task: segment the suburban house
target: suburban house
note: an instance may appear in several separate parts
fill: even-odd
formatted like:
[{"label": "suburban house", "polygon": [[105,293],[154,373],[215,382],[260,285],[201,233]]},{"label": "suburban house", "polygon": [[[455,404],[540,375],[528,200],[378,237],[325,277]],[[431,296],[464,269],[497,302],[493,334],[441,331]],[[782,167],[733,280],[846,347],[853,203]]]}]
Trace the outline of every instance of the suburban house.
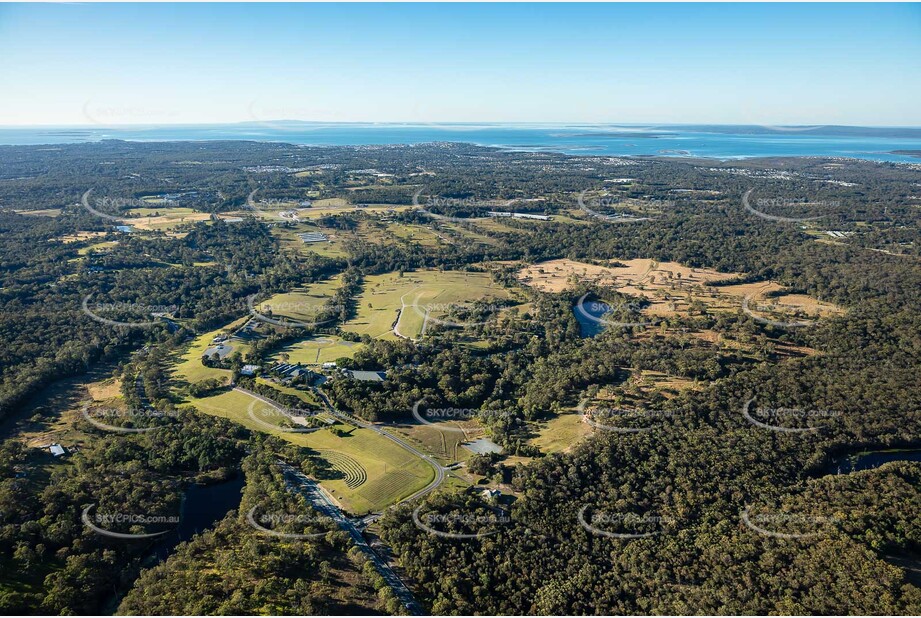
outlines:
[{"label": "suburban house", "polygon": [[258,372],[261,366],[248,364],[243,366],[241,370],[241,375],[248,376],[255,376]]},{"label": "suburban house", "polygon": [[481,495],[485,500],[492,501],[496,500],[502,496],[502,492],[497,489],[487,488],[482,491]]}]

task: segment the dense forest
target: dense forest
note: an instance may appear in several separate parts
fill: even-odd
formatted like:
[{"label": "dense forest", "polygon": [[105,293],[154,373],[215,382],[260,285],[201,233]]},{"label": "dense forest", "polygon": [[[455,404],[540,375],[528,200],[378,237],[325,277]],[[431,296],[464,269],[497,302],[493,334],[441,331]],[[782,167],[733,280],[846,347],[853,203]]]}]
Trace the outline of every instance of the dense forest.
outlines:
[{"label": "dense forest", "polygon": [[[916,575],[921,554],[921,464],[904,461],[838,475],[832,464],[843,456],[872,450],[921,448],[921,218],[917,203],[921,166],[807,158],[730,161],[595,157],[513,152],[456,144],[349,148],[230,142],[144,144],[109,141],[56,148],[0,147],[0,607],[5,613],[263,613],[296,614],[401,613],[404,609],[343,532],[331,530],[305,544],[258,536],[245,520],[248,511],[304,512],[304,499],[288,491],[276,464],[280,458],[319,479],[326,471],[316,453],[178,404],[230,389],[222,380],[180,384],[168,369],[196,336],[248,316],[247,301],[339,277],[322,329],[269,325],[245,357],[206,360],[205,366],[230,369],[235,383],[292,408],[298,397],[239,374],[244,363],[265,365],[282,346],[318,332],[365,344],[339,367],[388,371],[385,382],[333,379],[316,388],[340,410],[370,422],[410,423],[414,402],[482,411],[476,419],[505,454],[471,459],[467,468],[503,480],[507,501],[498,507],[470,491],[441,491],[384,512],[379,529],[417,597],[431,614],[825,614],[921,612],[921,589]],[[788,328],[699,304],[651,325],[615,327],[586,338],[572,309],[581,296],[628,299],[621,292],[577,277],[560,292],[523,286],[516,275],[520,266],[565,258],[596,266],[640,257],[740,275],[727,284],[773,282],[844,309],[808,328]],[[421,340],[372,338],[349,331],[363,284],[370,276],[425,268],[488,274],[496,285],[515,292],[519,309],[467,308],[470,327],[432,326]],[[154,566],[145,543],[121,544],[101,538],[80,524],[84,507],[175,513],[187,486],[245,477],[241,506]],[[126,403],[172,412],[154,432],[115,435],[30,402],[63,379],[103,367],[113,367]],[[535,425],[604,390],[661,414],[640,432],[595,432],[567,452],[545,453],[533,443]],[[316,225],[341,234],[341,253],[291,249],[283,240],[284,223],[254,217],[247,207],[257,189],[260,200],[338,200],[349,207],[317,219]],[[144,196],[178,194],[173,205],[203,214],[171,230],[125,234],[81,205],[88,189],[95,208],[130,221]],[[756,397],[784,409],[834,411],[822,423],[773,431],[751,424],[743,413]],[[64,421],[85,434],[85,446],[61,462],[21,436],[28,421],[45,428]],[[669,397],[643,392],[630,378],[643,371],[664,373],[691,386]],[[447,242],[383,240],[388,221],[436,230]],[[453,539],[427,533],[413,521],[420,504],[471,538]],[[496,205],[553,217],[549,221],[506,220],[489,228],[472,220]],[[772,220],[744,208],[742,196],[752,190],[756,207],[777,218],[822,217],[819,228]],[[426,208],[394,210],[386,221],[363,205],[412,206],[415,200]],[[471,515],[503,512],[493,528]],[[167,308],[149,327],[130,326],[151,320],[150,307]],[[642,220],[626,222],[604,217],[626,212]],[[614,534],[594,534],[585,517]],[[90,318],[88,306],[111,322]]]}]

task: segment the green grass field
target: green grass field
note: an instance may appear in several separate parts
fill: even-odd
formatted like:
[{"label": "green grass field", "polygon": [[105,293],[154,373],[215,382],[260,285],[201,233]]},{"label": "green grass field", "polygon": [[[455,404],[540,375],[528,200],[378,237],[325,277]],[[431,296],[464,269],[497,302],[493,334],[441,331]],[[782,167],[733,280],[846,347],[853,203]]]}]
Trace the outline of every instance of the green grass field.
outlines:
[{"label": "green grass field", "polygon": [[88,255],[91,251],[100,250],[110,249],[118,245],[120,243],[117,241],[102,241],[104,242],[95,243],[82,248],[78,249],[77,254],[83,256]]},{"label": "green grass field", "polygon": [[[380,510],[421,489],[433,480],[434,472],[428,464],[374,431],[338,424],[332,427],[348,432],[348,436],[340,437],[325,429],[310,433],[294,433],[273,429],[249,416],[249,406],[255,400],[244,393],[229,391],[213,397],[195,400],[194,405],[202,412],[230,419],[253,430],[274,434],[292,443],[319,451],[321,458],[327,460],[333,469],[347,460],[354,462],[365,471],[366,479],[360,484],[349,487],[349,477],[320,480],[322,486],[349,512],[359,514]],[[265,405],[260,403],[254,409],[258,419],[271,421],[271,415],[263,415]]]},{"label": "green grass field", "polygon": [[[305,255],[309,253],[319,254],[325,257],[337,258],[348,257],[343,247],[342,238],[342,233],[337,230],[314,225],[299,224],[292,228],[283,228],[277,227],[272,229],[272,234],[278,239],[283,251],[299,255]],[[330,238],[330,242],[304,243],[297,237],[297,233],[304,232],[323,232]]]},{"label": "green grass field", "polygon": [[289,344],[276,351],[270,358],[275,362],[281,362],[283,353],[288,355],[288,362],[312,365],[333,362],[342,357],[352,358],[357,350],[362,348],[364,344],[346,341],[337,336],[331,335],[319,335],[308,339]]},{"label": "green grass field", "polygon": [[507,299],[512,297],[510,291],[495,284],[488,273],[425,270],[408,272],[401,277],[396,273],[369,276],[365,280],[362,292],[357,300],[357,316],[342,325],[343,330],[385,339],[394,339],[393,326],[399,314],[397,329],[404,337],[416,338],[421,334],[427,306],[431,308],[430,317],[441,318],[452,304],[465,304],[478,299],[487,298]]},{"label": "green grass field", "polygon": [[391,223],[387,227],[387,231],[396,239],[400,241],[408,241],[422,246],[435,247],[445,243],[431,228],[422,225],[412,224]]},{"label": "green grass field", "polygon": [[319,282],[303,288],[298,288],[286,293],[275,295],[259,303],[256,309],[262,313],[268,313],[271,309],[271,314],[276,317],[282,317],[305,322],[314,322],[319,314],[329,308],[330,300],[341,285],[341,280],[338,276],[328,280]]},{"label": "green grass field", "polygon": [[[224,327],[202,334],[193,340],[187,352],[178,359],[172,370],[172,377],[191,384],[210,378],[231,378],[231,372],[227,370],[205,367],[201,362],[202,353],[211,346],[212,339],[222,333],[229,333],[243,325],[250,316],[246,316]],[[239,351],[243,354],[249,352],[249,346],[241,341],[234,340],[229,342],[234,352]]]},{"label": "green grass field", "polygon": [[[180,217],[191,214],[196,213],[195,209],[184,207],[175,207],[164,206],[160,207],[152,207],[134,208],[127,211],[128,216],[148,217],[153,216],[165,216]],[[159,202],[150,202],[154,204]]]},{"label": "green grass field", "polygon": [[538,435],[529,442],[546,454],[568,451],[579,441],[592,432],[591,426],[582,421],[582,415],[577,412],[559,414],[548,420],[539,422],[535,428]]},{"label": "green grass field", "polygon": [[291,387],[282,385],[260,377],[256,377],[256,382],[267,386],[279,392],[297,397],[309,407],[318,409],[323,405],[312,392],[308,390],[301,390]]},{"label": "green grass field", "polygon": [[[454,431],[445,431],[435,427],[419,424],[403,425],[388,430],[402,438],[443,464],[465,461],[471,457],[472,453],[460,445],[463,441],[482,435],[483,429],[468,431],[466,439],[464,432]],[[450,423],[450,427],[459,427],[454,423]]]}]

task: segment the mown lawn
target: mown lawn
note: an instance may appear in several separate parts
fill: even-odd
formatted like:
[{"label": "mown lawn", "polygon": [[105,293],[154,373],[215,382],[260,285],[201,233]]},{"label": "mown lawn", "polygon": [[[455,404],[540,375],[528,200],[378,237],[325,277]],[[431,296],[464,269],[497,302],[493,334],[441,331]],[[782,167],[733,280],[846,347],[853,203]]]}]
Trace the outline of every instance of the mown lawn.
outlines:
[{"label": "mown lawn", "polygon": [[422,270],[407,272],[402,276],[396,272],[366,277],[362,292],[357,299],[357,316],[342,325],[342,329],[376,338],[394,338],[393,325],[399,314],[398,332],[406,337],[416,338],[421,334],[426,312],[431,320],[446,319],[446,314],[457,306],[464,306],[476,300],[486,298],[511,299],[511,292],[494,283],[489,273],[453,271]]},{"label": "mown lawn", "polygon": [[319,335],[314,337],[286,345],[278,349],[271,357],[272,361],[281,362],[281,354],[287,354],[290,362],[312,365],[335,361],[340,358],[345,357],[352,358],[356,352],[364,346],[360,343],[349,342],[333,335]]},{"label": "mown lawn", "polygon": [[546,421],[541,421],[536,428],[538,435],[529,442],[539,448],[543,452],[547,454],[568,451],[579,441],[592,432],[591,426],[582,421],[582,415],[576,411],[557,415]]},{"label": "mown lawn", "polygon": [[358,487],[349,488],[344,478],[320,479],[321,485],[348,511],[354,514],[362,514],[383,509],[429,484],[434,479],[434,471],[427,463],[375,432],[338,423],[331,428],[348,433],[340,438],[327,428],[311,433],[296,433],[268,428],[265,423],[271,416],[263,415],[265,405],[258,402],[253,409],[256,420],[248,413],[254,398],[236,391],[229,391],[213,397],[194,400],[193,405],[202,412],[230,419],[252,430],[273,434],[292,443],[319,451],[319,456],[335,468],[334,462],[340,459],[337,454],[343,455],[359,464],[366,472],[367,480]]},{"label": "mown lawn", "polygon": [[[210,378],[220,378],[225,377],[229,380],[232,373],[228,370],[205,367],[201,361],[202,354],[211,346],[211,342],[218,334],[232,332],[243,325],[250,317],[246,316],[224,327],[202,334],[194,339],[185,353],[181,355],[172,370],[172,377],[191,384]],[[239,351],[242,355],[249,351],[249,346],[242,341],[233,340],[226,342],[232,346],[234,352]]]}]

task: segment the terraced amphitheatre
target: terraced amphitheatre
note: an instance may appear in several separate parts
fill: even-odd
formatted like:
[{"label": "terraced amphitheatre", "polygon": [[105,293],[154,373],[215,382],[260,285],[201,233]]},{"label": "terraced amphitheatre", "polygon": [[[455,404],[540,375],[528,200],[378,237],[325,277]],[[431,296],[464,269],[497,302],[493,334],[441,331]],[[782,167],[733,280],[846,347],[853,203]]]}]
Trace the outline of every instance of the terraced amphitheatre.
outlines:
[{"label": "terraced amphitheatre", "polygon": [[341,472],[344,476],[344,482],[348,488],[354,489],[364,484],[367,480],[367,472],[363,466],[353,458],[343,453],[334,450],[326,449],[322,449],[318,451],[334,470]]},{"label": "terraced amphitheatre", "polygon": [[239,391],[229,391],[214,396],[193,400],[193,406],[202,412],[230,419],[252,430],[274,435],[293,444],[311,449],[332,468],[343,472],[343,478],[322,479],[321,484],[330,496],[348,512],[358,515],[381,510],[425,487],[434,480],[434,471],[430,465],[378,433],[369,429],[359,428],[340,422],[309,433],[288,432],[282,427],[272,428],[271,415],[257,415],[255,419],[248,413],[254,398]]}]

